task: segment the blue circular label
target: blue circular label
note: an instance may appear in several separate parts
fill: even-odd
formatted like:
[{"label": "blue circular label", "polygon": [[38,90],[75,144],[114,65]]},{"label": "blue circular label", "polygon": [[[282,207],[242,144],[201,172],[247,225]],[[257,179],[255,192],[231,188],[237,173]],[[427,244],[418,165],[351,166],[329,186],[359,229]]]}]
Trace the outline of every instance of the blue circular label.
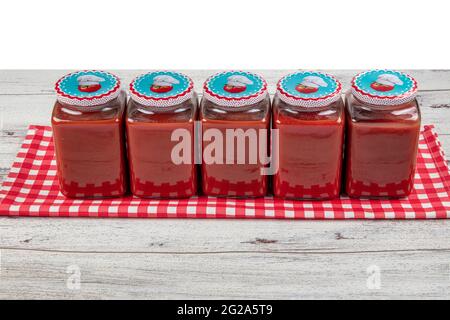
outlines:
[{"label": "blue circular label", "polygon": [[259,76],[252,73],[241,71],[228,71],[230,72],[225,72],[212,76],[205,85],[205,89],[209,90],[212,93],[220,97],[231,98],[243,98],[257,94],[265,87],[265,81]]},{"label": "blue circular label", "polygon": [[192,82],[188,77],[180,73],[168,71],[159,71],[155,72],[151,72],[140,76],[135,79],[131,86],[131,89],[143,96],[154,98],[170,98],[183,93],[187,90],[192,87]]},{"label": "blue circular label", "polygon": [[57,89],[60,93],[80,98],[84,98],[95,97],[109,93],[118,87],[119,81],[117,77],[109,73],[101,71],[78,71],[70,74],[62,78],[57,84]]},{"label": "blue circular label", "polygon": [[355,77],[353,81],[353,86],[360,90],[365,94],[369,94],[374,96],[387,97],[399,96],[410,92],[416,88],[416,83],[411,77],[401,72],[390,70],[372,70],[360,74]]},{"label": "blue circular label", "polygon": [[325,97],[340,92],[340,84],[331,76],[318,72],[304,71],[306,72],[297,72],[286,76],[280,80],[279,87],[283,92],[297,98],[308,99],[316,99]]}]

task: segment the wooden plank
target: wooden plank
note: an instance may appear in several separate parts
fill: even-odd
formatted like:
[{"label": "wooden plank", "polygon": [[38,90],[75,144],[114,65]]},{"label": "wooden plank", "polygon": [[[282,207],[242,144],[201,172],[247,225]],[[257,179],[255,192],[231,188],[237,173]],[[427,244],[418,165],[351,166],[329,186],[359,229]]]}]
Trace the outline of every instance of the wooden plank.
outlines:
[{"label": "wooden plank", "polygon": [[[282,254],[274,256],[263,254],[195,255],[162,255],[104,254],[98,253],[89,255],[36,252],[7,251],[3,254],[6,261],[4,278],[0,283],[0,299],[422,299],[448,299],[448,274],[444,271],[448,266],[449,253],[435,252],[426,254],[420,253],[395,253],[332,255],[296,255]],[[367,270],[374,266],[381,269],[381,288],[377,290],[367,288],[368,275]],[[67,271],[74,267],[80,270],[81,281],[79,290],[68,290],[67,283],[70,275]]]},{"label": "wooden plank", "polygon": [[0,130],[0,184],[7,175],[11,166],[15,159],[18,151],[21,145],[26,134],[26,128],[21,130]]},{"label": "wooden plank", "polygon": [[[32,95],[22,96],[14,95],[8,96],[0,95],[0,128],[4,130],[2,137],[5,137],[6,149],[10,143],[8,134],[12,134],[12,138],[16,138],[17,130],[23,133],[29,124],[49,125],[54,99],[53,95]],[[450,134],[450,104],[450,91],[434,91],[432,92],[421,92],[417,98],[421,106],[423,119],[421,123],[428,124],[435,124],[436,130],[439,134]],[[450,154],[450,145],[444,140],[443,145],[448,154]],[[2,146],[0,144],[0,154],[3,154]]]},{"label": "wooden plank", "polygon": [[[27,95],[31,94],[36,95],[53,95],[54,83],[62,76],[71,71],[69,70],[0,70],[0,95]],[[450,70],[404,70],[416,78],[420,86],[420,90],[450,90]],[[262,75],[267,81],[269,85],[269,92],[274,93],[276,84],[280,78],[288,73],[295,71],[294,69],[291,70],[251,70]],[[194,82],[196,91],[201,92],[203,83],[210,75],[220,70],[179,70],[190,76]],[[345,89],[348,89],[351,78],[362,70],[321,70],[334,75],[342,82]],[[147,70],[110,70],[121,78],[125,88],[133,78],[138,75],[149,71]]]},{"label": "wooden plank", "polygon": [[[441,231],[448,230],[450,221],[395,222],[383,221],[372,223],[368,221],[342,222],[281,221],[177,220],[136,220],[70,219],[18,219],[0,218],[2,266],[0,286],[0,298],[248,298],[448,298],[449,286],[450,233]],[[68,266],[79,266],[81,273],[81,290],[70,291],[66,286]],[[381,289],[373,290],[367,288],[367,268],[375,265],[381,269]]]},{"label": "wooden plank", "polygon": [[[53,95],[37,95],[36,94],[23,96],[17,95],[0,95],[0,120],[1,128],[6,130],[15,129],[21,129],[25,128],[30,124],[35,124],[50,125],[51,112],[55,99]],[[436,124],[439,133],[450,133],[450,105],[450,91],[432,91],[430,92],[421,92],[418,96],[418,100],[421,106],[424,124]]]},{"label": "wooden plank", "polygon": [[[430,249],[450,249],[450,232],[439,232],[448,229],[450,220],[426,220],[418,222],[409,220],[393,223],[385,220],[374,223],[368,220],[352,221],[335,221],[331,225],[326,221],[318,221],[274,220],[204,219],[87,219],[65,218],[14,218],[0,217],[1,243],[0,249],[13,248],[32,250],[46,249],[55,251],[120,253],[124,252],[149,253],[172,253],[239,252],[256,251],[301,253],[306,250],[334,252],[391,251],[426,251]],[[270,222],[271,226],[267,228],[266,223]],[[200,241],[205,238],[210,241]]]}]

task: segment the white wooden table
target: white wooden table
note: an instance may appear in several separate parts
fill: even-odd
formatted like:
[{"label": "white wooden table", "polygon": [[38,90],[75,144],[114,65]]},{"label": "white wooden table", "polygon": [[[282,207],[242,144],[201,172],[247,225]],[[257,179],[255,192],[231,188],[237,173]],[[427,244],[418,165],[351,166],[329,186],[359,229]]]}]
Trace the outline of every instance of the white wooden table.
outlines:
[{"label": "white wooden table", "polygon": [[[154,299],[177,298],[287,298],[415,298],[450,298],[450,221],[306,221],[240,220],[170,220],[19,218],[1,217],[0,225],[0,299],[25,298],[144,298]],[[67,71],[18,71],[0,71],[0,182],[7,174],[29,124],[48,124],[54,99],[53,83]],[[416,71],[407,71],[419,81],[420,91],[418,99],[421,104],[424,124],[434,124],[446,151],[450,156],[450,71]],[[277,80],[289,70],[259,71],[269,82],[272,94]],[[212,71],[191,71],[186,72],[195,80],[197,92],[201,92],[201,84]],[[347,86],[356,71],[331,71]],[[120,76],[125,84],[143,71],[112,71]]]}]

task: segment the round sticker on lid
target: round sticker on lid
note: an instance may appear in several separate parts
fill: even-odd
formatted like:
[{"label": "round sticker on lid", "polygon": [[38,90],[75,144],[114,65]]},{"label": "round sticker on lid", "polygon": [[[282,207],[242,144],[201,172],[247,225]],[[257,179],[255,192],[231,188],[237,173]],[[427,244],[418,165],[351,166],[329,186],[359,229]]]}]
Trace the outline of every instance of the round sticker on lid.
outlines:
[{"label": "round sticker on lid", "polygon": [[145,106],[153,106],[157,107],[172,106],[181,103],[191,98],[193,93],[193,83],[191,79],[185,75],[180,73],[168,71],[159,71],[155,72],[151,72],[137,77],[130,84],[130,93],[133,100]]},{"label": "round sticker on lid", "polygon": [[260,76],[253,73],[242,71],[228,71],[214,74],[204,83],[204,96],[209,100],[219,105],[226,106],[241,106],[250,105],[259,102],[265,98],[267,94],[267,85],[265,80]]},{"label": "round sticker on lid", "polygon": [[290,74],[280,79],[277,85],[277,92],[280,99],[286,103],[297,106],[308,107],[319,107],[326,106],[338,100],[340,97],[342,87],[340,82],[332,76],[324,73],[309,71],[302,71]]},{"label": "round sticker on lid", "polygon": [[355,76],[352,81],[352,94],[362,101],[370,104],[381,105],[396,105],[405,103],[414,99],[417,93],[417,83],[415,79],[404,73],[391,70],[374,70],[363,72]]},{"label": "round sticker on lid", "polygon": [[103,104],[117,97],[120,91],[120,80],[114,75],[108,72],[92,70],[80,71],[69,74],[63,77],[56,83],[55,88],[57,95],[57,99],[61,102],[77,106],[88,107]]}]

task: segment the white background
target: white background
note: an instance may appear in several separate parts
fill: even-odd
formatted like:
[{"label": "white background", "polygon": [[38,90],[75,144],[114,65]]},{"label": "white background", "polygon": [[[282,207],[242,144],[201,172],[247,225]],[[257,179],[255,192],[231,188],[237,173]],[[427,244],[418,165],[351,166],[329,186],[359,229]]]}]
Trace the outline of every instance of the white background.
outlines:
[{"label": "white background", "polygon": [[28,1],[14,0],[1,3],[0,11],[0,68],[38,69],[45,68],[156,69],[217,69],[238,68],[242,69],[343,68],[450,68],[450,18],[449,1],[342,0],[338,1],[322,0],[297,1],[275,0],[246,1],[242,0],[173,0],[143,1],[133,0],[109,1],[75,0],[71,1],[53,0]]}]

